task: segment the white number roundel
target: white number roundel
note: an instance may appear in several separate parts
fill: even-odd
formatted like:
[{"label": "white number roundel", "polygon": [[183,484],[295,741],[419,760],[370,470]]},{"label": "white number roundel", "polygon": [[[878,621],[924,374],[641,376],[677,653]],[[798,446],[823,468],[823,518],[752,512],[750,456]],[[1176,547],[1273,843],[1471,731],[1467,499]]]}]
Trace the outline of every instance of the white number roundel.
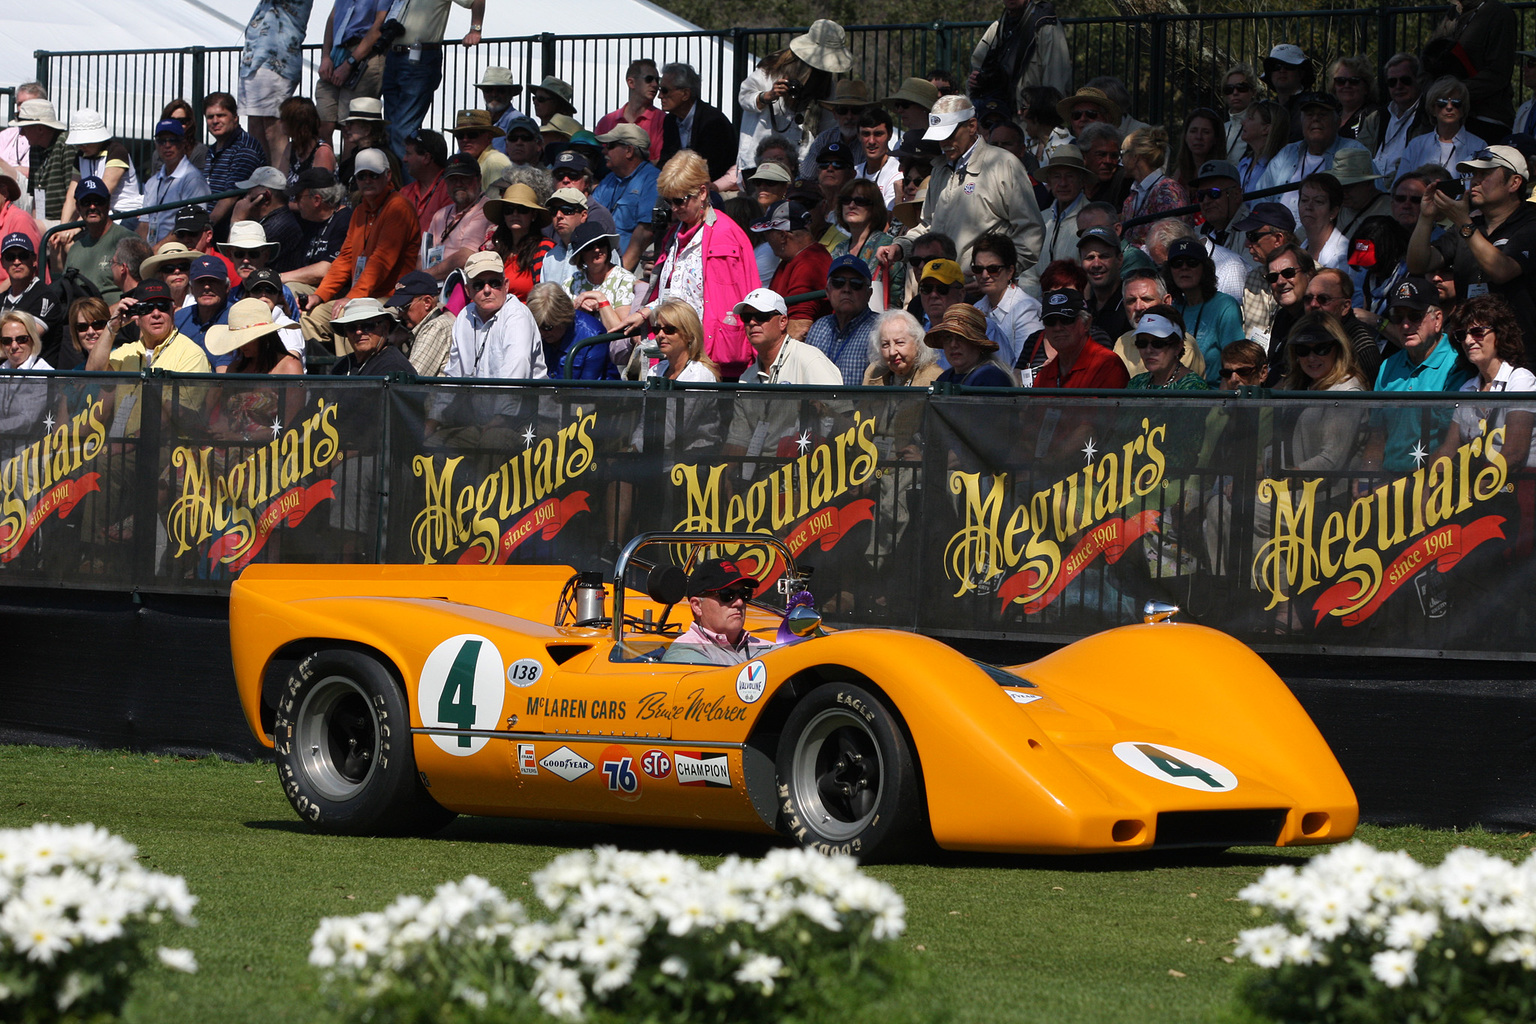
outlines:
[{"label": "white number roundel", "polygon": [[[424,727],[458,730],[489,730],[497,728],[501,722],[505,690],[503,659],[495,646],[487,637],[471,634],[462,634],[443,641],[426,659],[417,688],[417,703]],[[488,737],[432,733],[432,741],[444,751],[455,756],[466,756],[476,753],[488,743]]]},{"label": "white number roundel", "polygon": [[1226,792],[1237,788],[1238,780],[1235,774],[1222,765],[1197,754],[1164,744],[1134,741],[1127,741],[1114,744],[1113,753],[1124,763],[1142,774],[1184,788],[1202,792]]}]

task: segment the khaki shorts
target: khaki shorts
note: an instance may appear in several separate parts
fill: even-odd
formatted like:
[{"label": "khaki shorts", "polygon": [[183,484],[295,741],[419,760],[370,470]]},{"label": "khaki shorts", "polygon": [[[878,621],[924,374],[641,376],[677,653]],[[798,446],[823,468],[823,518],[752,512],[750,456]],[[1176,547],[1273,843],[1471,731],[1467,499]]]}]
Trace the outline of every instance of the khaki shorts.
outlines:
[{"label": "khaki shorts", "polygon": [[352,90],[342,89],[326,81],[320,80],[316,82],[314,99],[320,120],[325,123],[338,122],[345,118],[351,102],[354,98],[363,97],[377,98],[381,97],[384,60],[383,55],[374,55],[366,60],[364,72]]},{"label": "khaki shorts", "polygon": [[282,103],[293,95],[297,86],[297,81],[284,79],[271,69],[264,67],[259,69],[249,78],[243,78],[239,81],[237,106],[245,116],[277,117]]}]

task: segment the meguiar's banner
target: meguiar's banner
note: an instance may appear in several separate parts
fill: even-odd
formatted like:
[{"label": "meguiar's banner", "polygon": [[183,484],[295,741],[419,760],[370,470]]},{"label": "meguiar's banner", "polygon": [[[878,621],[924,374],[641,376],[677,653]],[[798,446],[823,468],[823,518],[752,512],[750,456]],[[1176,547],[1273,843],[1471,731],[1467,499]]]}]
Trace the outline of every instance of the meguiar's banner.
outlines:
[{"label": "meguiar's banner", "polygon": [[[370,380],[6,374],[0,411],[0,584],[219,594],[251,562],[554,563],[608,571],[621,545],[641,530],[718,530],[778,536],[813,573],[812,588],[829,622],[913,628],[936,634],[1063,640],[1136,619],[1150,597],[1181,604],[1188,617],[1265,647],[1371,652],[1519,653],[1530,649],[1524,599],[1536,581],[1531,555],[1536,509],[1531,404],[1472,405],[1463,397],[1185,395],[788,390],[428,384]],[[731,551],[768,584],[782,572],[767,546]]]}]

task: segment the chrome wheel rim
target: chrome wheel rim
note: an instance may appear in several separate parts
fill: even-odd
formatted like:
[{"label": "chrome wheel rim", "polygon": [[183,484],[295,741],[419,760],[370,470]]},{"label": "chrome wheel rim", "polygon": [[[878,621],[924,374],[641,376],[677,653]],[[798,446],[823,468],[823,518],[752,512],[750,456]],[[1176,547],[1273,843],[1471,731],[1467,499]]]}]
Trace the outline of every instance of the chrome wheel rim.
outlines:
[{"label": "chrome wheel rim", "polygon": [[344,676],[326,676],[310,689],[298,712],[297,747],[302,771],[321,796],[332,801],[344,801],[353,798],[363,790],[379,759],[381,739],[368,696],[356,682]]},{"label": "chrome wheel rim", "polygon": [[835,707],[818,713],[799,734],[793,756],[793,792],[798,808],[818,833],[832,841],[842,841],[858,835],[872,823],[877,815],[884,767],[876,737],[862,716]]}]

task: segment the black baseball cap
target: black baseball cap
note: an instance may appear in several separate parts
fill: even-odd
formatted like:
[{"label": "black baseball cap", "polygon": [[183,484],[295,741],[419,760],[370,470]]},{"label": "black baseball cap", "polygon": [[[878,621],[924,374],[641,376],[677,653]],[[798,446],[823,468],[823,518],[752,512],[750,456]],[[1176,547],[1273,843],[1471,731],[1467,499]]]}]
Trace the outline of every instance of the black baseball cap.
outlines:
[{"label": "black baseball cap", "polygon": [[838,141],[832,141],[822,147],[817,156],[817,163],[828,163],[851,167],[854,166],[854,158],[848,148]]},{"label": "black baseball cap", "polygon": [[[337,184],[338,180],[332,171],[323,167],[312,167],[305,170],[298,175],[292,186],[292,194],[296,195],[301,191],[328,188]],[[452,158],[448,166],[452,167]]]},{"label": "black baseball cap", "polygon": [[447,162],[442,173],[444,177],[457,175],[481,178],[481,169],[476,158],[466,153],[455,153]]},{"label": "black baseball cap", "polygon": [[1165,261],[1170,263],[1177,259],[1191,259],[1204,260],[1209,257],[1201,242],[1188,238],[1175,239],[1167,248]]},{"label": "black baseball cap", "polygon": [[550,168],[552,174],[557,174],[561,171],[566,171],[577,174],[586,174],[590,169],[590,165],[586,158],[581,153],[571,150],[565,150],[557,154]]},{"label": "black baseball cap", "polygon": [[1084,299],[1081,292],[1072,288],[1065,288],[1044,293],[1042,305],[1042,319],[1061,316],[1076,318],[1084,308]]},{"label": "black baseball cap", "polygon": [[1273,227],[1289,232],[1294,232],[1296,225],[1295,217],[1284,204],[1276,202],[1262,202],[1251,207],[1248,215],[1230,226],[1233,230],[1244,232],[1254,231],[1266,226]]},{"label": "black baseball cap", "polygon": [[1309,107],[1325,107],[1336,113],[1342,113],[1342,102],[1330,93],[1315,91],[1307,91],[1299,94],[1294,101],[1295,108],[1303,111]]},{"label": "black baseball cap", "polygon": [[5,235],[0,244],[0,253],[8,252],[15,249],[21,249],[34,256],[36,255],[36,248],[31,238],[23,232],[14,231]]},{"label": "black baseball cap", "polygon": [[172,301],[172,294],[169,286],[163,279],[151,278],[143,281],[126,296],[137,301],[147,301],[159,299]]},{"label": "black baseball cap", "polygon": [[258,285],[272,286],[281,296],[283,288],[282,280],[279,274],[270,268],[262,268],[251,273],[243,283],[244,294],[251,295]]},{"label": "black baseball cap", "polygon": [[198,206],[190,205],[181,208],[177,211],[174,226],[174,231],[194,231],[201,232],[209,223],[210,218],[207,211]]},{"label": "black baseball cap", "polygon": [[1389,304],[1389,309],[1405,308],[1418,312],[1423,312],[1431,306],[1437,305],[1439,301],[1437,287],[1424,277],[1407,277],[1393,291]]},{"label": "black baseball cap", "polygon": [[756,580],[741,570],[735,562],[728,559],[716,558],[707,560],[698,565],[689,576],[686,589],[686,596],[694,597],[718,591],[739,584],[745,584],[755,590],[757,586]]},{"label": "black baseball cap", "polygon": [[413,271],[403,276],[397,284],[393,293],[384,303],[385,307],[398,308],[407,306],[414,298],[425,295],[438,295],[442,287],[430,274],[423,271]]}]

